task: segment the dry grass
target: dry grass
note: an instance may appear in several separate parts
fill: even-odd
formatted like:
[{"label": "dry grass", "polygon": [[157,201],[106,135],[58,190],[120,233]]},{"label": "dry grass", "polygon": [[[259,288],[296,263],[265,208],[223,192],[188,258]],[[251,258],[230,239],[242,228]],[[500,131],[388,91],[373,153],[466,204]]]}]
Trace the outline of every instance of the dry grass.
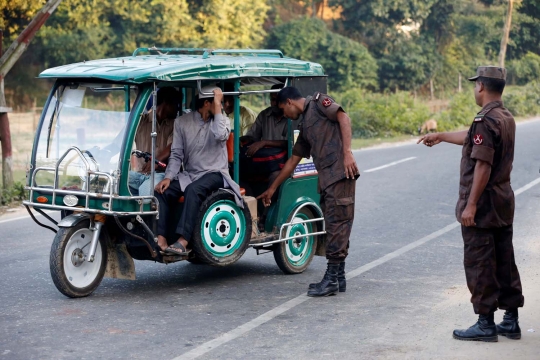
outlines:
[{"label": "dry grass", "polygon": [[[39,120],[39,114],[27,113],[12,113],[8,114],[9,118],[12,142],[13,162],[14,181],[24,181],[26,169],[30,159],[36,125]],[[1,174],[1,166],[0,168],[0,176]]]}]

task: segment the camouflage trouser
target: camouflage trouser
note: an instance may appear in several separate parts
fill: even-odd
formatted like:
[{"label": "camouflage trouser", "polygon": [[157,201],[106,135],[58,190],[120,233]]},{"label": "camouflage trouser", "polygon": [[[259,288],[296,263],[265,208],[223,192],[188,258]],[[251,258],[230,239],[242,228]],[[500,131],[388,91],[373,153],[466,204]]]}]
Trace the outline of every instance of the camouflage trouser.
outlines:
[{"label": "camouflage trouser", "polygon": [[354,206],[356,181],[352,179],[343,179],[329,186],[325,189],[321,191],[321,196],[320,205],[325,217],[326,235],[327,242],[326,245],[326,257],[329,263],[339,263],[345,260],[348,254],[349,242],[354,216]]},{"label": "camouflage trouser", "polygon": [[471,301],[476,314],[488,314],[496,310],[522,307],[524,303],[520,278],[514,257],[514,251],[512,241],[513,229],[511,225],[506,227],[499,228],[483,229],[475,227],[462,227],[462,234],[464,242],[464,262],[467,284],[472,295]]}]

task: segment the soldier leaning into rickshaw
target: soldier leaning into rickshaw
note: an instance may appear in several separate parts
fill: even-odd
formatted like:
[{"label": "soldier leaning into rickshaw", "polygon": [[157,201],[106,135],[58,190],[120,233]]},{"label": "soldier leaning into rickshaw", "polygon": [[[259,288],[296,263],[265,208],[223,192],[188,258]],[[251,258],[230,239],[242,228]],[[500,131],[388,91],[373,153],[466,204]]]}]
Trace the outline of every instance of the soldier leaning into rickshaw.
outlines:
[{"label": "soldier leaning into rickshaw", "polygon": [[304,98],[296,88],[292,87],[283,88],[278,94],[277,102],[286,117],[296,121],[303,114],[299,137],[293,149],[293,154],[275,180],[265,192],[257,198],[263,199],[264,206],[270,206],[272,196],[280,184],[290,176],[303,157],[312,157],[319,176],[318,190],[321,197],[320,204],[324,214],[327,240],[326,247],[326,255],[328,262],[326,273],[319,283],[309,284],[308,296],[328,296],[344,290],[346,286],[345,275],[345,259],[348,253],[350,235],[353,223],[356,179],[360,176],[359,171],[351,151],[351,121],[340,105],[327,95],[320,93]]}]

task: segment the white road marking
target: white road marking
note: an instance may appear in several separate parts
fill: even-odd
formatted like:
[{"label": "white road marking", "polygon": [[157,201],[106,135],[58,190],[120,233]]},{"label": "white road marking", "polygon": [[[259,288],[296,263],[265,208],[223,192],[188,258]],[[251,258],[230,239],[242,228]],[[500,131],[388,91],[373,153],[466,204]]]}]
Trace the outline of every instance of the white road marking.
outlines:
[{"label": "white road marking", "polygon": [[[302,294],[284,303],[248,322],[243,324],[232,330],[221,335],[214,339],[204,343],[193,349],[173,359],[174,360],[180,360],[195,359],[241,336],[246,333],[271,320],[285,312],[311,299],[308,295]],[[367,264],[362,266],[347,273],[347,278],[351,279],[360,275],[399,256],[404,254],[426,243],[439,237],[460,226],[460,224],[456,221],[428,235]],[[528,190],[534,186],[540,183],[540,178],[537,179],[522,187],[514,192],[518,195]]]},{"label": "white road marking", "polygon": [[374,168],[362,171],[360,172],[367,173],[377,171],[382,169],[390,167],[401,163],[415,159],[417,158],[415,157],[410,157],[404,159],[392,162],[388,164],[384,165]]},{"label": "white road marking", "polygon": [[[9,222],[19,220],[26,219],[30,218],[30,215],[24,215],[26,216],[22,216],[14,218],[4,220],[0,220],[0,224]],[[56,211],[43,211],[47,214],[51,214],[55,212]],[[37,213],[36,212],[35,216],[42,216],[41,214]]]}]

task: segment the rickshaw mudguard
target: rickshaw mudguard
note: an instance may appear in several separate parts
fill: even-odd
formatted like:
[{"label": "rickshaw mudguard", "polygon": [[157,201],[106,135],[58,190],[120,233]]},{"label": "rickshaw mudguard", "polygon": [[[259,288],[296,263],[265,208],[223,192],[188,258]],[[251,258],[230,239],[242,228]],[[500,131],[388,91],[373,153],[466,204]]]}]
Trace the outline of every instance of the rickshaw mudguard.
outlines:
[{"label": "rickshaw mudguard", "polygon": [[57,226],[60,227],[67,228],[76,226],[76,225],[85,220],[89,220],[91,219],[91,215],[86,213],[75,213],[77,214],[72,214],[66,217],[61,220],[60,221]]},{"label": "rickshaw mudguard", "polygon": [[106,270],[104,276],[109,278],[113,278],[129,280],[136,280],[135,271],[135,267],[133,259],[129,253],[128,253],[126,245],[124,243],[114,244],[111,241],[107,241],[108,253]]}]

